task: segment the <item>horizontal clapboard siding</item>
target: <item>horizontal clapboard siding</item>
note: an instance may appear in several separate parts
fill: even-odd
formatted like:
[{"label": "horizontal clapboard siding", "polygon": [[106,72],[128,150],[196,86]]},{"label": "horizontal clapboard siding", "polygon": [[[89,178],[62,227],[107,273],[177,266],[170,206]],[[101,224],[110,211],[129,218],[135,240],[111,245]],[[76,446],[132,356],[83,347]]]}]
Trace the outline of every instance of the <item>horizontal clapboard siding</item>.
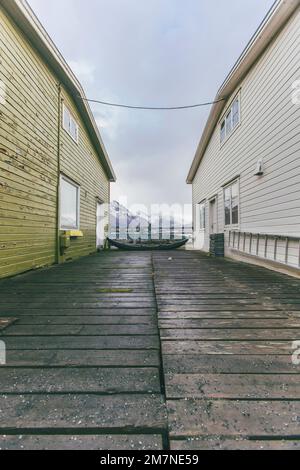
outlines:
[{"label": "horizontal clapboard siding", "polygon": [[[292,104],[292,84],[300,78],[300,14],[299,9],[272,43],[241,83],[241,124],[224,144],[220,148],[220,129],[217,125],[193,182],[193,197],[195,228],[195,248],[209,249],[209,223],[205,232],[199,230],[199,215],[196,204],[217,194],[218,231],[224,231],[224,206],[222,186],[236,176],[240,175],[240,223],[238,229],[243,232],[264,233],[291,236],[300,236],[300,135],[299,131],[300,107]],[[254,176],[256,165],[261,158],[264,162],[264,177]],[[289,264],[296,265],[298,261],[297,245],[294,254],[291,249]],[[278,254],[280,261],[283,255],[282,248],[279,242]],[[207,221],[209,217],[208,202],[206,208]],[[272,241],[267,249],[273,252]],[[231,98],[239,91],[238,88]]]},{"label": "horizontal clapboard siding", "polygon": [[6,86],[6,105],[0,105],[0,269],[0,277],[10,275],[54,263],[55,259],[57,163],[58,119],[57,109],[58,105],[56,81],[47,67],[31,47],[13,22],[0,9],[0,78]]},{"label": "horizontal clapboard siding", "polygon": [[[59,95],[58,80],[41,57],[30,44],[27,39],[8,15],[0,8],[0,79],[6,86],[6,103],[0,105],[0,278],[55,263],[56,259],[56,213],[58,176],[59,126]],[[77,146],[61,128],[61,143],[60,150],[62,171],[81,185],[81,230],[85,233],[83,238],[72,240],[72,245],[65,256],[61,257],[60,262],[96,251],[96,197],[108,203],[109,195],[109,183],[83,123],[67,91],[62,89],[62,97],[75,115],[80,128],[80,140]]]},{"label": "horizontal clapboard siding", "polygon": [[96,250],[96,209],[97,199],[103,202],[109,202],[109,183],[101,166],[94,150],[90,143],[87,133],[80,121],[76,108],[63,89],[62,99],[68,108],[69,108],[79,125],[79,139],[78,144],[71,138],[67,132],[62,129],[61,134],[61,171],[72,180],[79,184],[81,188],[80,195],[80,230],[84,233],[84,238],[72,239],[70,247],[66,252],[62,258],[62,260],[74,259],[93,252]]}]

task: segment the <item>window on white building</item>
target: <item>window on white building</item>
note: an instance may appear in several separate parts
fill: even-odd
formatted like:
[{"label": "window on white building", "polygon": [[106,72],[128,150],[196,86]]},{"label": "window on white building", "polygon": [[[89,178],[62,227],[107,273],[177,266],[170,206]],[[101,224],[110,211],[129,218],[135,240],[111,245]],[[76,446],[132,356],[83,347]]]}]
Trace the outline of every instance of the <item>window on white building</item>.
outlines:
[{"label": "window on white building", "polygon": [[227,112],[220,125],[220,140],[222,144],[228,137],[229,137],[233,130],[237,127],[240,122],[240,98],[238,95],[234,100]]},{"label": "window on white building", "polygon": [[240,120],[240,107],[239,98],[236,98],[233,103],[232,108],[232,125],[233,129],[239,124]]},{"label": "window on white building", "polygon": [[63,105],[63,127],[76,143],[78,143],[78,136],[79,134],[78,125],[75,119],[68,108],[64,103]]},{"label": "window on white building", "polygon": [[233,225],[237,225],[239,222],[239,182],[240,181],[236,180],[225,188],[224,189],[224,196],[225,226]]},{"label": "window on white building", "polygon": [[61,230],[73,230],[71,229],[79,230],[80,199],[80,186],[70,180],[63,175],[61,175],[60,184],[60,226]]}]

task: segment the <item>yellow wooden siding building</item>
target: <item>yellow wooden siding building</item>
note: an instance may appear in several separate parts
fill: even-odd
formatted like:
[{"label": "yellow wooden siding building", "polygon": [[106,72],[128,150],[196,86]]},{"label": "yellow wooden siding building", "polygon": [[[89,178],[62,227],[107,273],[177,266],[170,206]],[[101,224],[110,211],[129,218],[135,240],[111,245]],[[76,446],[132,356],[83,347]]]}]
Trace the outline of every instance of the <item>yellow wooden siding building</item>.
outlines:
[{"label": "yellow wooden siding building", "polygon": [[[25,1],[16,0],[0,0],[0,190],[0,278],[79,257],[96,251],[96,219],[97,203],[108,203],[110,183],[116,179],[93,117],[87,103],[80,98],[84,93],[80,85]],[[73,184],[78,198],[77,204],[78,218],[76,224],[71,223],[70,227],[63,227],[61,221],[65,198],[71,208],[73,204],[72,195]],[[69,233],[69,229],[76,229],[78,237],[71,237],[69,248],[61,248],[61,235]],[[69,133],[64,122],[65,112],[72,116],[73,130]],[[61,178],[66,186],[66,193],[62,193]]]}]

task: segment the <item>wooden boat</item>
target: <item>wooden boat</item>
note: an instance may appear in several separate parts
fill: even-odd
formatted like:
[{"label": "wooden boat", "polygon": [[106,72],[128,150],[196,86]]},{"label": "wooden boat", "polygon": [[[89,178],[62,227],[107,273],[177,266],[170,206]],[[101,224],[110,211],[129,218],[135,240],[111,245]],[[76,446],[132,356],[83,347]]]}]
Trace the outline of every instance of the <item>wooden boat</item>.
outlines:
[{"label": "wooden boat", "polygon": [[183,246],[187,243],[189,239],[185,238],[180,240],[138,240],[134,241],[122,240],[113,240],[108,238],[109,245],[115,247],[119,249],[133,251],[142,251],[173,250],[179,248]]}]

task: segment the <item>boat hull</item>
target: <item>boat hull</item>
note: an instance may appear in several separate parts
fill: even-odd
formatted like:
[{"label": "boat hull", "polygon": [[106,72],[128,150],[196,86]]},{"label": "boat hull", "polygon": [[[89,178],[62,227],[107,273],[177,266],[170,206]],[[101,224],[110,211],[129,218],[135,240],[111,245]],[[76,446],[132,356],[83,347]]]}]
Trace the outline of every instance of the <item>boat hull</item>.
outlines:
[{"label": "boat hull", "polygon": [[157,251],[174,250],[183,246],[188,242],[187,238],[180,240],[168,241],[162,242],[164,241],[155,241],[149,242],[131,243],[127,241],[123,241],[113,240],[108,238],[109,245],[117,248],[122,250],[131,251]]}]

